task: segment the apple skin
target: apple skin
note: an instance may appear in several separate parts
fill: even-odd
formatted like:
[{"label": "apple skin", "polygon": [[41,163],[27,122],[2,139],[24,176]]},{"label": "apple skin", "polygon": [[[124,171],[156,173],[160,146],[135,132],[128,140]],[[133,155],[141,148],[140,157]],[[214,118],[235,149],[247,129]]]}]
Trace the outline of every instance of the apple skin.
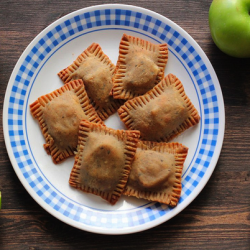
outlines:
[{"label": "apple skin", "polygon": [[214,42],[220,50],[229,55],[234,57],[243,58],[250,58],[250,0],[213,0],[209,10],[209,23],[211,35]]}]

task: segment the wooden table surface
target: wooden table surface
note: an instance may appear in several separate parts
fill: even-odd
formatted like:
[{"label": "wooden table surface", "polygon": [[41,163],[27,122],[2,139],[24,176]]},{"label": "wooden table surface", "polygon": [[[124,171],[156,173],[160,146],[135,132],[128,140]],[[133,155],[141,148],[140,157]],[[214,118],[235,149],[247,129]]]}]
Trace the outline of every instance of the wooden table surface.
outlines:
[{"label": "wooden table surface", "polygon": [[[154,228],[135,234],[114,236],[100,235],[79,230],[56,219],[37,204],[24,188],[17,177],[9,160],[5,146],[2,129],[0,136],[0,189],[2,193],[2,209],[0,213],[0,249],[133,249],[250,249],[250,125],[250,59],[236,59],[223,54],[214,44],[210,35],[208,23],[208,13],[211,0],[202,0],[150,1],[142,0],[134,1],[129,0],[116,2],[135,5],[149,9],[167,17],[178,24],[194,38],[205,52],[214,67],[221,85],[225,103],[226,125],[224,143],[218,163],[210,179],[205,187],[195,200],[183,211],[172,219]],[[94,5],[103,4],[103,1],[95,0],[78,1],[72,0],[45,0],[13,0],[0,2],[0,102],[2,110],[5,92],[10,75],[18,59],[26,47],[36,35],[55,20],[75,10]],[[104,3],[113,3],[109,0]]]}]

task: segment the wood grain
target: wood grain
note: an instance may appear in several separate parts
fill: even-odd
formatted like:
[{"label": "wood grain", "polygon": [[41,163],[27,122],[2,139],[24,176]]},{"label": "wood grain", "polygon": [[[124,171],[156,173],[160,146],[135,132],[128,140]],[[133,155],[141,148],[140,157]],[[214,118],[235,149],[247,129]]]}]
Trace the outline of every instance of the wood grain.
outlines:
[{"label": "wood grain", "polygon": [[[0,213],[0,250],[25,249],[108,249],[233,249],[250,249],[250,170],[249,166],[250,154],[250,59],[238,59],[229,57],[222,53],[214,44],[210,36],[208,21],[208,12],[211,1],[207,0],[148,1],[138,0],[136,5],[159,13],[177,23],[195,39],[207,55],[213,66],[220,82],[224,98],[226,117],[226,128],[223,146],[219,160],[212,176],[205,187],[195,200],[182,212],[170,220],[154,228],[137,234],[114,236],[98,235],[76,229],[56,219],[39,206],[26,191],[15,174],[8,157],[2,131],[0,135],[0,189],[2,193],[2,209]],[[0,1],[0,104],[2,109],[6,87],[13,68],[23,51],[36,35],[55,20],[75,10],[93,5],[102,4],[99,0],[74,1],[65,0],[59,1],[23,0]],[[136,4],[135,1],[117,1],[126,4]],[[104,3],[113,3],[109,0]]]}]

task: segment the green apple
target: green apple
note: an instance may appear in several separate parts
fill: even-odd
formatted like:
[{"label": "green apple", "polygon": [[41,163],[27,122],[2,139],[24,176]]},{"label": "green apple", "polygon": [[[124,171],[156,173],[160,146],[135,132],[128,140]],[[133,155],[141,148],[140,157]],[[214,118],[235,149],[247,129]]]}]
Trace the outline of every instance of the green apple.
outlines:
[{"label": "green apple", "polygon": [[242,58],[250,57],[250,0],[213,0],[209,10],[209,24],[212,37],[213,40],[220,50],[227,54],[231,56]]}]

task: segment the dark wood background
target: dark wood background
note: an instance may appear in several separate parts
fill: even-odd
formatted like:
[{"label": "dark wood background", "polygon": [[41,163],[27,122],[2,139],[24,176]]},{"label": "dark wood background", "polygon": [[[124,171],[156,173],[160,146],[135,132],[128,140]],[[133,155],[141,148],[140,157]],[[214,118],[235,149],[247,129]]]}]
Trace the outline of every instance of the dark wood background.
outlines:
[{"label": "dark wood background", "polygon": [[[0,144],[0,189],[2,193],[2,209],[0,213],[0,249],[114,249],[245,249],[250,249],[250,170],[249,166],[250,162],[250,59],[238,59],[229,57],[218,50],[211,39],[208,24],[208,13],[211,0],[179,0],[171,1],[163,0],[153,1],[140,0],[136,1],[128,0],[117,3],[132,4],[149,9],[167,17],[178,24],[194,38],[205,52],[210,60],[216,72],[220,82],[224,97],[226,117],[226,127],[224,143],[218,163],[212,177],[197,198],[182,212],[172,219],[152,229],[137,234],[114,236],[98,235],[79,230],[67,225],[56,219],[48,213],[35,202],[23,187],[16,175],[9,160],[5,147],[1,123]],[[6,87],[11,73],[18,59],[26,47],[36,35],[55,20],[75,10],[93,5],[113,2],[109,0],[105,2],[97,0],[78,1],[74,0],[26,0],[20,1],[16,0],[6,1],[0,0],[0,104],[2,109]]]}]

